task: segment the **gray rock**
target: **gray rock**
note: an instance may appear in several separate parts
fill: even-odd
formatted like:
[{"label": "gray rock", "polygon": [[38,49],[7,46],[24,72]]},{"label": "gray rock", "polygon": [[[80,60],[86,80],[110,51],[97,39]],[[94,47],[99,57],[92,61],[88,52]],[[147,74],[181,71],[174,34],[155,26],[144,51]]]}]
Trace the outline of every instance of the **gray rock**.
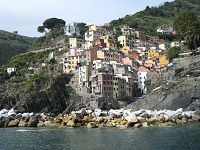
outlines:
[{"label": "gray rock", "polygon": [[31,127],[37,127],[38,122],[39,122],[37,118],[37,116],[31,116],[28,122],[28,125],[26,126]]},{"label": "gray rock", "polygon": [[1,119],[0,121],[0,128],[3,127],[4,127],[4,123]]}]

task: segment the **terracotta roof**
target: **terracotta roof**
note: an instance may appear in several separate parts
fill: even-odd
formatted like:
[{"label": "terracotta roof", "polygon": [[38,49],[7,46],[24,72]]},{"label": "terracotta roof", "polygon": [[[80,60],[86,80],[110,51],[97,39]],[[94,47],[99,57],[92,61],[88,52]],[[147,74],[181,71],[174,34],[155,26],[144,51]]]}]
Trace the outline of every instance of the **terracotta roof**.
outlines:
[{"label": "terracotta roof", "polygon": [[156,56],[155,56],[150,59],[156,61],[158,59],[156,58],[160,58]]},{"label": "terracotta roof", "polygon": [[148,72],[148,69],[146,67],[142,66],[141,65],[138,69],[139,71],[144,72]]},{"label": "terracotta roof", "polygon": [[144,67],[152,67],[152,64],[144,63]]}]

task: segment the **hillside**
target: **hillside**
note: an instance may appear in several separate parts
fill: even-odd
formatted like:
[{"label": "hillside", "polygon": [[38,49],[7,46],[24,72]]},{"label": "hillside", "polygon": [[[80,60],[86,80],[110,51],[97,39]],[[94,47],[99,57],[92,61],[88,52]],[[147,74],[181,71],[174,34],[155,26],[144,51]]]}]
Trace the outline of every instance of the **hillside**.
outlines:
[{"label": "hillside", "polygon": [[[34,53],[29,53],[21,55],[16,55],[8,62],[8,66],[16,66],[19,70],[8,75],[5,69],[0,69],[0,110],[4,108],[8,109],[13,108],[21,112],[49,112],[57,114],[63,112],[64,110],[67,112],[73,109],[78,108],[82,106],[81,99],[78,95],[74,93],[70,95],[74,90],[70,86],[66,86],[70,81],[71,75],[67,74],[61,74],[60,70],[62,66],[58,63],[56,59],[49,59],[49,53],[54,51],[57,58],[59,59],[62,53],[58,52],[58,49],[47,50],[42,52]],[[46,62],[44,67],[41,62]]]},{"label": "hillside", "polygon": [[172,26],[175,19],[180,13],[184,11],[189,10],[195,13],[200,17],[200,1],[198,0],[175,0],[172,2],[166,2],[157,7],[152,7],[146,6],[146,9],[135,14],[131,15],[126,15],[125,17],[114,20],[110,22],[112,27],[117,27],[123,25],[127,25],[133,28],[140,30],[144,30],[150,35],[155,35],[156,33],[156,27],[157,27],[163,24],[168,24]]},{"label": "hillside", "polygon": [[0,66],[6,64],[11,57],[17,54],[25,52],[34,42],[37,39],[35,38],[34,38],[23,36],[13,33],[8,32],[1,30],[0,31]]}]

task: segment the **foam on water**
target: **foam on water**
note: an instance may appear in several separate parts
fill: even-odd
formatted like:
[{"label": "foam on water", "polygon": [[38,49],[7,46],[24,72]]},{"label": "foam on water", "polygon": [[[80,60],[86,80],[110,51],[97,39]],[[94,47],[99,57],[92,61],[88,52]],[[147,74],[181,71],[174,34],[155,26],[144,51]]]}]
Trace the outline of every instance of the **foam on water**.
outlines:
[{"label": "foam on water", "polygon": [[15,131],[22,132],[38,132],[47,131],[47,129],[43,129],[39,130],[38,129],[36,130],[30,129],[32,130],[28,129],[20,129]]}]

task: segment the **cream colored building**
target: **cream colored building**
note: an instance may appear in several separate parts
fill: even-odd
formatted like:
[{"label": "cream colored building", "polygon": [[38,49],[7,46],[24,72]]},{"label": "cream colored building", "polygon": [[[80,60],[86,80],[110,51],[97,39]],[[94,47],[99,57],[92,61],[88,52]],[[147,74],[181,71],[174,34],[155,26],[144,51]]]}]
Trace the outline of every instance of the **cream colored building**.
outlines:
[{"label": "cream colored building", "polygon": [[123,46],[128,46],[133,47],[134,45],[134,38],[129,37],[124,35],[122,35],[118,37],[118,42]]},{"label": "cream colored building", "polygon": [[165,34],[169,34],[173,32],[173,27],[165,24],[162,25],[158,27],[157,28],[157,33]]},{"label": "cream colored building", "polygon": [[123,26],[121,29],[122,35],[134,35],[135,29],[131,28],[128,26]]},{"label": "cream colored building", "polygon": [[88,30],[89,31],[85,32],[85,49],[88,49],[94,45],[94,41],[102,36],[104,36],[107,32],[107,30],[103,28],[97,26],[93,24],[86,25],[88,26]]},{"label": "cream colored building", "polygon": [[173,42],[169,45],[172,47],[180,47],[180,42],[176,41],[174,42]]},{"label": "cream colored building", "polygon": [[83,39],[73,38],[69,38],[69,42],[70,48],[79,48],[84,46],[84,40]]},{"label": "cream colored building", "polygon": [[63,60],[63,72],[65,73],[69,73],[73,72],[80,63],[86,63],[86,58],[85,54],[80,53],[78,54],[74,55],[76,56],[72,56],[64,57]]}]

